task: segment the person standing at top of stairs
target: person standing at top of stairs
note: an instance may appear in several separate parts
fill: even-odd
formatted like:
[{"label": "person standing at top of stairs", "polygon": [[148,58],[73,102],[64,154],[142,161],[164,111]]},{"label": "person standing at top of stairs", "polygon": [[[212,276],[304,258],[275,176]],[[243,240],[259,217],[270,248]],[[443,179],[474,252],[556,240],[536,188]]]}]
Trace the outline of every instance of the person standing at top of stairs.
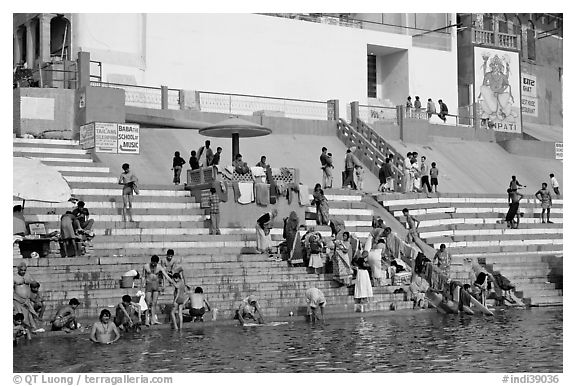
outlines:
[{"label": "person standing at top of stairs", "polygon": [[129,221],[132,222],[133,221],[132,214],[132,199],[133,193],[140,194],[137,185],[138,179],[134,173],[130,171],[130,167],[128,163],[124,163],[122,166],[123,171],[119,178],[118,184],[123,185],[122,196],[123,200],[122,219],[126,223],[126,214],[128,211],[129,217]]}]

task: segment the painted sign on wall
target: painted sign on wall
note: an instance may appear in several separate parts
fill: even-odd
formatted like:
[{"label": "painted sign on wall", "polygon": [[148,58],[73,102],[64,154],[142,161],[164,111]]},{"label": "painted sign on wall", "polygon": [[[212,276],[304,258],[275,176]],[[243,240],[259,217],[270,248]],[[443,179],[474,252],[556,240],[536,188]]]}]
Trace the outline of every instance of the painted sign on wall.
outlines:
[{"label": "painted sign on wall", "polygon": [[563,143],[555,143],[555,158],[559,160],[563,160]]},{"label": "painted sign on wall", "polygon": [[537,79],[536,76],[524,73],[521,74],[522,90],[522,114],[537,117],[538,115],[537,83]]},{"label": "painted sign on wall", "polygon": [[80,126],[79,143],[82,149],[91,149],[95,147],[95,123],[90,123],[85,125]]},{"label": "painted sign on wall", "polygon": [[28,97],[22,96],[20,100],[20,115],[22,119],[50,120],[53,121],[54,117],[55,100],[52,98]]},{"label": "painted sign on wall", "polygon": [[139,124],[118,124],[118,153],[122,153],[139,154]]},{"label": "painted sign on wall", "polygon": [[117,134],[117,128],[118,124],[112,123],[95,123],[95,148],[96,152],[115,153],[117,152],[117,145],[118,141]]},{"label": "painted sign on wall", "polygon": [[521,120],[520,115],[521,109],[519,65],[519,58],[518,53],[480,47],[474,47],[475,91],[475,98],[478,108],[478,114],[484,124],[497,131],[521,134]]}]

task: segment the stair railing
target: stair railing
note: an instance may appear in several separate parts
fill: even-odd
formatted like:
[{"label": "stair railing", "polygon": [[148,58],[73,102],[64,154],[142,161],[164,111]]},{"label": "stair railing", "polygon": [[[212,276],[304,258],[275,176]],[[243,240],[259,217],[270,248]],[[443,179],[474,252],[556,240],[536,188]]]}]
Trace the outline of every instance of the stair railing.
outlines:
[{"label": "stair railing", "polygon": [[395,183],[396,191],[401,191],[403,177],[404,173],[402,169],[403,161],[403,157],[390,146],[383,139],[364,123],[358,119],[360,131],[355,129],[344,120],[340,118],[337,125],[337,137],[348,147],[356,147],[355,154],[364,165],[373,173],[378,177],[380,169],[385,162],[386,157],[391,157],[393,168],[395,171]]}]

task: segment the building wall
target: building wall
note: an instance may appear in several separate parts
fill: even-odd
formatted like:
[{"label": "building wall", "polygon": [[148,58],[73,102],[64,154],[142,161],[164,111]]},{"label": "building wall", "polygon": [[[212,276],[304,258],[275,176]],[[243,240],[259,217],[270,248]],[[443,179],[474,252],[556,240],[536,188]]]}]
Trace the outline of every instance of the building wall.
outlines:
[{"label": "building wall", "polygon": [[563,40],[553,36],[551,36],[536,40],[536,61],[523,60],[521,63],[522,72],[536,76],[537,80],[538,117],[523,114],[523,122],[543,124],[557,126],[563,126],[563,101],[562,94],[563,90],[561,73],[563,72]]},{"label": "building wall", "polygon": [[[408,50],[410,85],[414,84],[426,94],[439,89],[445,90],[441,98],[454,103],[457,99],[456,70],[456,51],[444,52],[433,50],[412,48],[410,36],[250,14],[114,14],[82,14],[73,16],[75,48],[91,52],[91,59],[103,62],[103,81],[120,76],[133,77],[137,84],[153,86],[165,85],[172,88],[293,98],[325,101],[331,99],[340,99],[340,111],[345,111],[345,104],[351,101],[367,102],[366,52],[368,44]],[[431,69],[430,63],[436,63],[439,59],[441,65],[433,65],[434,76],[429,76]]]},{"label": "building wall", "polygon": [[36,136],[48,131],[52,131],[67,132],[71,133],[75,122],[75,109],[70,107],[75,105],[76,90],[37,88],[18,88],[13,90],[13,132],[18,135],[22,135],[28,133]]}]

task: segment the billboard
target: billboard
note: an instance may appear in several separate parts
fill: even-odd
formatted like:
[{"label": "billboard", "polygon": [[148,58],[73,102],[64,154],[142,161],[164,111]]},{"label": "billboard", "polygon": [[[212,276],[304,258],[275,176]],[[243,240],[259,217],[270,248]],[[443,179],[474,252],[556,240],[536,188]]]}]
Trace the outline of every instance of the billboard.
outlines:
[{"label": "billboard", "polygon": [[481,120],[482,124],[496,131],[521,134],[521,107],[519,63],[519,53],[482,47],[474,47],[475,95],[475,101],[477,105],[478,116]]},{"label": "billboard", "polygon": [[83,149],[91,149],[95,147],[95,123],[90,123],[85,125],[80,126],[79,143]]},{"label": "billboard", "polygon": [[139,124],[118,124],[117,139],[118,137],[118,147],[117,152],[120,153],[139,154]]},{"label": "billboard", "polygon": [[96,152],[113,153],[117,153],[117,145],[118,141],[117,134],[117,128],[118,124],[112,123],[101,123],[97,122],[95,125],[95,148]]}]

